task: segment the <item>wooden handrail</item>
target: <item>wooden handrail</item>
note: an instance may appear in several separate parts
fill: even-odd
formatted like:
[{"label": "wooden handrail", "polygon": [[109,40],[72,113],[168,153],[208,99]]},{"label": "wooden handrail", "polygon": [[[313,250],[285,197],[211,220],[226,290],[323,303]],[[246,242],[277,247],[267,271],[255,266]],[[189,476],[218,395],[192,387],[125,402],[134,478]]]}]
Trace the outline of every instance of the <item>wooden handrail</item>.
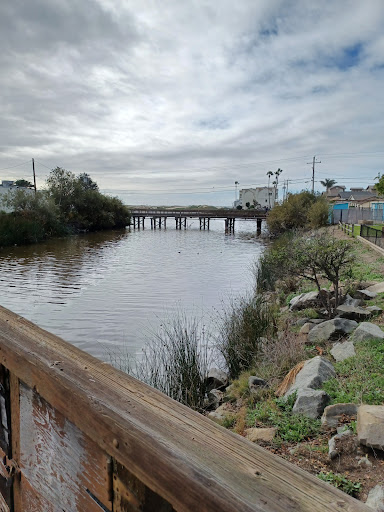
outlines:
[{"label": "wooden handrail", "polygon": [[[368,507],[308,473],[227,430],[148,386],[100,361],[8,310],[0,307],[0,360],[4,377],[9,373],[10,391],[10,431],[12,440],[8,457],[18,469],[18,478],[14,477],[14,496],[15,512],[39,509],[37,505],[25,508],[26,501],[47,504],[68,511],[92,512],[97,510],[132,511],[152,511],[279,512],[370,511]],[[51,468],[56,456],[60,458],[62,466]],[[71,503],[71,492],[76,494],[76,500]],[[43,465],[47,454],[50,464]],[[46,504],[40,510],[51,510]]]}]

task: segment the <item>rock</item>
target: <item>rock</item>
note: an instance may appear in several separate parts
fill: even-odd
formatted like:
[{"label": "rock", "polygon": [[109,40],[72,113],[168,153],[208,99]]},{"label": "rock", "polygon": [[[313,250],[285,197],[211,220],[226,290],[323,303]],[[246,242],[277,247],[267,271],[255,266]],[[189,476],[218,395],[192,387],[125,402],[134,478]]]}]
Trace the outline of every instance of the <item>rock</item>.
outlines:
[{"label": "rock", "polygon": [[209,412],[207,416],[209,418],[216,422],[221,423],[230,413],[231,415],[231,411],[228,410],[228,405],[225,403],[220,406],[214,411]]},{"label": "rock", "polygon": [[315,419],[320,417],[324,410],[325,406],[329,403],[330,399],[329,395],[323,390],[317,390],[308,388],[299,390],[297,394],[297,398],[292,410],[292,414],[301,414],[307,417]]},{"label": "rock", "polygon": [[366,505],[370,507],[376,512],[384,512],[384,485],[379,484],[372,488],[369,493],[366,501]]},{"label": "rock", "polygon": [[307,322],[301,327],[299,332],[302,334],[308,334],[310,330],[314,327],[314,324]]},{"label": "rock", "polygon": [[322,425],[326,427],[337,427],[338,423],[342,415],[352,416],[356,416],[358,408],[357,404],[349,403],[338,403],[325,407],[321,420]]},{"label": "rock", "polygon": [[293,311],[310,308],[317,306],[319,302],[319,293],[316,291],[312,291],[314,292],[303,293],[299,295],[292,298],[289,304],[291,312]]},{"label": "rock", "polygon": [[328,455],[331,460],[335,458],[339,455],[339,451],[337,447],[336,446],[336,440],[344,437],[353,435],[352,431],[348,430],[346,430],[340,433],[339,433],[334,436],[328,441],[329,451]]},{"label": "rock", "polygon": [[217,389],[214,389],[208,392],[208,400],[211,407],[217,408],[223,400],[224,396],[223,392]]},{"label": "rock", "polygon": [[255,376],[250,376],[248,380],[248,384],[250,392],[253,393],[257,392],[260,388],[265,388],[269,387],[267,381],[264,380]]},{"label": "rock", "polygon": [[261,440],[267,442],[271,442],[273,439],[276,433],[276,428],[272,427],[270,428],[249,428],[245,430],[245,434],[246,438],[252,442],[255,442]]},{"label": "rock", "polygon": [[346,341],[342,343],[335,343],[330,351],[330,352],[336,361],[339,362],[354,356],[356,355],[353,342],[351,341]]},{"label": "rock", "polygon": [[359,408],[357,418],[357,433],[360,444],[374,448],[384,450],[384,405],[361,405]]},{"label": "rock", "polygon": [[215,368],[211,368],[208,373],[207,380],[208,390],[219,389],[224,388],[229,385],[228,384],[228,377],[227,373],[221,370]]},{"label": "rock", "polygon": [[369,319],[374,313],[366,308],[358,306],[341,305],[336,308],[337,315],[341,318],[345,318],[353,320],[363,321]]},{"label": "rock", "polygon": [[384,282],[380,282],[370,286],[365,290],[367,291],[375,293],[384,293]]},{"label": "rock", "polygon": [[308,322],[312,324],[316,324],[315,325],[323,323],[326,320],[324,319],[309,319]]},{"label": "rock", "polygon": [[350,339],[356,341],[363,341],[373,339],[384,339],[384,332],[380,328],[380,327],[375,324],[368,322],[363,322],[358,326],[353,334]]},{"label": "rock", "polygon": [[356,299],[352,298],[349,294],[347,294],[342,304],[343,305],[352,306],[356,307],[360,306],[364,304],[364,301],[361,299]]},{"label": "rock", "polygon": [[366,457],[357,457],[358,461],[358,463],[357,461],[358,466],[363,466],[368,467],[372,466],[372,462]]},{"label": "rock", "polygon": [[382,313],[383,312],[382,308],[381,308],[377,306],[370,306],[366,307],[366,310],[371,311],[371,313],[374,315],[378,315]]},{"label": "rock", "polygon": [[288,306],[284,306],[280,308],[280,312],[283,313],[287,312],[289,309],[289,307]]},{"label": "rock", "polygon": [[325,358],[320,356],[316,356],[305,363],[303,367],[297,375],[295,381],[285,395],[286,397],[299,390],[308,388],[313,389],[319,389],[325,381],[335,376],[335,371],[332,364]]},{"label": "rock", "polygon": [[301,326],[306,325],[304,324],[310,322],[310,319],[306,318],[300,318],[296,321],[296,325],[299,326]]},{"label": "rock", "polygon": [[308,336],[308,340],[312,343],[317,343],[321,341],[328,340],[332,339],[341,335],[348,334],[352,332],[358,325],[354,320],[351,320],[339,318],[334,319],[325,321],[317,325],[309,332]]},{"label": "rock", "polygon": [[366,300],[370,300],[376,297],[377,295],[377,293],[371,291],[365,290],[357,290],[355,293],[354,298],[356,298]]}]

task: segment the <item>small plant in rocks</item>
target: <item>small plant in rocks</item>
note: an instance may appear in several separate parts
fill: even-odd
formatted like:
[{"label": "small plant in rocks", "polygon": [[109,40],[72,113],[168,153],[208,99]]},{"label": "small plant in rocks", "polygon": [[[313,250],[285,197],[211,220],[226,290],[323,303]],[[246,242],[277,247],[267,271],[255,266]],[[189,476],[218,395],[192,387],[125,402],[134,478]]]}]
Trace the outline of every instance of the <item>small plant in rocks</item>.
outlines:
[{"label": "small plant in rocks", "polygon": [[344,476],[340,474],[334,473],[331,471],[327,472],[321,472],[317,475],[320,479],[329,483],[335,487],[352,496],[357,497],[361,489],[361,483],[352,481],[348,479]]}]

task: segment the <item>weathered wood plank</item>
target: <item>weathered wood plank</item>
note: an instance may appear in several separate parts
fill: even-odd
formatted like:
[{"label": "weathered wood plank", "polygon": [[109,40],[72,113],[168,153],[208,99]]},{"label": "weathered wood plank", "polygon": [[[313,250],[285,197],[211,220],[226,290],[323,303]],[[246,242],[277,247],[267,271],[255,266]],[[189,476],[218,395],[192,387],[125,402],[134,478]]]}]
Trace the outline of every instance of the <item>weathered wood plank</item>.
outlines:
[{"label": "weathered wood plank", "polygon": [[0,361],[80,429],[144,484],[166,500],[178,511],[218,511],[224,512],[243,511],[278,512],[369,511],[366,506],[298,468],[218,426],[207,419],[145,385],[86,354],[7,310],[0,308]]},{"label": "weathered wood plank", "polygon": [[[23,494],[25,481],[28,481],[30,487],[36,491],[39,498],[51,504],[55,510],[75,511],[100,512],[101,508],[99,504],[104,505],[106,510],[112,510],[112,505],[108,491],[108,479],[112,477],[107,470],[107,455],[92,441],[60,413],[54,409],[34,391],[22,383],[20,387],[20,465],[23,477],[21,483],[21,494]],[[23,510],[35,509],[35,504],[29,499],[29,505]],[[28,501],[23,499],[24,504]]]}]

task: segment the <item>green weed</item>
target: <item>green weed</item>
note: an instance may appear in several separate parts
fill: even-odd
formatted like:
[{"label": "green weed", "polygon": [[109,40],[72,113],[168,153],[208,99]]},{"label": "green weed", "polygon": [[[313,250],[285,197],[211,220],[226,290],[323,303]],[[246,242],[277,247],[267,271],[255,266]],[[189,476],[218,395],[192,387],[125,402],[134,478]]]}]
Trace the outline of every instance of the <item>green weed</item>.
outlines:
[{"label": "green weed", "polygon": [[360,403],[381,405],[384,401],[384,342],[377,340],[370,340],[363,342],[357,343],[355,347],[356,352],[356,356],[335,364],[336,377],[324,383],[323,388],[329,395],[332,399],[332,403]]},{"label": "green weed", "polygon": [[361,487],[361,483],[350,480],[344,476],[330,471],[326,473],[321,471],[318,475],[320,479],[329,483],[335,487],[352,496],[356,497],[360,493]]}]

